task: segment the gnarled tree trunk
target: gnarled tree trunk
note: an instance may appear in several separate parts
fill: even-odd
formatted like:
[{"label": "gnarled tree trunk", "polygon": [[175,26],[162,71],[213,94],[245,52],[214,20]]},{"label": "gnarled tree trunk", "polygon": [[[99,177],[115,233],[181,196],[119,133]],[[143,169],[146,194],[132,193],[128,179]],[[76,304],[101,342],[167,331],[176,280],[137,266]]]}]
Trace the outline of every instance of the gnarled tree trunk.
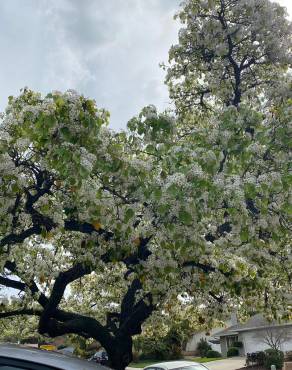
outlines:
[{"label": "gnarled tree trunk", "polygon": [[113,345],[109,348],[105,348],[108,354],[109,358],[109,365],[112,369],[119,370],[123,370],[131,363],[133,358],[132,353],[132,338],[130,337],[119,337],[121,338],[117,338],[113,341]]}]

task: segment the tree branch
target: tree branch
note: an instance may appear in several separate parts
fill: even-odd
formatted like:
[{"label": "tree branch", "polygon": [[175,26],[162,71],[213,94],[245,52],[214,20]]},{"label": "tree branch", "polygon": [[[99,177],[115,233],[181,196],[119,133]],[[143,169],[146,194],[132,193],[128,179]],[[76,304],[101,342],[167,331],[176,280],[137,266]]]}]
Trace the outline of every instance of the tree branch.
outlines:
[{"label": "tree branch", "polygon": [[92,269],[88,266],[85,266],[79,263],[74,266],[68,270],[60,273],[55,282],[53,287],[52,292],[46,303],[45,308],[41,316],[39,324],[39,331],[45,331],[48,323],[48,319],[53,316],[60,302],[63,297],[67,285],[81,277],[87,274],[91,273]]},{"label": "tree branch", "polygon": [[102,228],[98,230],[96,230],[94,226],[92,224],[85,222],[81,222],[74,220],[65,220],[65,229],[68,231],[77,231],[82,233],[89,234],[96,233],[103,236],[105,240],[110,240],[114,235],[113,233]]},{"label": "tree branch", "polygon": [[2,285],[11,288],[16,289],[20,291],[24,291],[26,287],[26,284],[20,281],[13,280],[2,276],[0,276],[0,285]]},{"label": "tree branch", "polygon": [[42,312],[43,311],[31,309],[20,309],[18,310],[4,312],[0,312],[0,319],[16,316],[25,315],[31,315],[40,316]]},{"label": "tree branch", "polygon": [[183,263],[182,267],[195,267],[203,271],[204,273],[219,272],[225,276],[226,277],[230,277],[231,273],[232,272],[225,272],[220,269],[214,267],[210,265],[202,264],[198,262],[194,261],[187,261]]},{"label": "tree branch", "polygon": [[40,235],[42,231],[42,229],[40,225],[35,225],[25,230],[18,234],[12,233],[6,236],[0,240],[0,248],[4,247],[6,245],[16,244],[21,243],[27,239],[28,238],[34,235]]},{"label": "tree branch", "polygon": [[[10,286],[11,287],[23,291],[28,288],[31,292],[33,296],[34,295],[38,296],[37,300],[41,306],[45,307],[48,303],[48,299],[47,298],[39,289],[36,283],[32,280],[29,283],[19,282],[5,278],[1,278],[3,279],[7,279],[5,286],[9,286],[8,284],[12,281],[14,285],[15,286]],[[8,269],[11,273],[18,275],[17,267],[15,263],[10,261],[6,261],[4,268]],[[6,281],[2,280],[3,283]]]},{"label": "tree branch", "polygon": [[77,334],[86,338],[93,338],[101,342],[103,346],[111,346],[113,342],[113,338],[105,327],[102,326],[96,319],[89,317],[73,314],[67,313],[68,320],[64,322],[60,322],[54,318],[49,318],[46,326],[45,330],[39,330],[40,334],[47,334],[52,337],[68,334],[72,333]]},{"label": "tree branch", "polygon": [[[131,313],[124,317],[123,321],[121,321],[119,329],[119,334],[130,336],[141,334],[142,330],[142,325],[145,320],[150,316],[155,309],[155,307],[152,302],[152,297],[150,293],[148,293],[137,303],[131,308]],[[148,303],[144,301],[148,299]]]}]

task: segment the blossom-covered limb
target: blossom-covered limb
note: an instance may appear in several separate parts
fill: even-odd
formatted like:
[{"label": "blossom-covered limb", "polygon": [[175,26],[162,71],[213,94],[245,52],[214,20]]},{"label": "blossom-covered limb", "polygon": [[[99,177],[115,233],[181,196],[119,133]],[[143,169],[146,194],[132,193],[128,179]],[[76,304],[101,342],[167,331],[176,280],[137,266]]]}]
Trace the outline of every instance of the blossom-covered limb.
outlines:
[{"label": "blossom-covered limb", "polygon": [[26,239],[34,235],[40,235],[42,231],[42,229],[40,225],[35,225],[19,233],[11,233],[7,235],[4,236],[0,241],[0,248],[2,248],[7,245],[15,244],[24,242]]},{"label": "blossom-covered limb", "polygon": [[[32,296],[36,297],[36,299],[42,307],[45,307],[48,303],[48,299],[40,290],[34,280],[29,280],[28,282],[16,281],[12,280],[8,278],[2,277],[2,284],[8,287],[14,288],[20,291],[28,290],[31,292]],[[6,261],[4,265],[4,268],[8,270],[14,275],[19,275],[17,268],[16,262]],[[10,285],[5,285],[7,284],[12,284]]]}]

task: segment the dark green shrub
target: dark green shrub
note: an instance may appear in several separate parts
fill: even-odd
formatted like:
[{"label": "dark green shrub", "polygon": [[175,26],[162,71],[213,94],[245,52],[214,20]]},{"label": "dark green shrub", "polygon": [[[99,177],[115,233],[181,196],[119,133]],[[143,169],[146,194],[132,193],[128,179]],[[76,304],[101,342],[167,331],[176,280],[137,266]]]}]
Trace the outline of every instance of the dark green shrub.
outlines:
[{"label": "dark green shrub", "polygon": [[134,350],[140,354],[139,359],[144,360],[174,360],[182,358],[182,343],[183,339],[176,329],[172,328],[165,336],[161,337],[141,337],[136,339],[134,343]]},{"label": "dark green shrub", "polygon": [[163,338],[155,338],[153,337],[149,338],[145,338],[141,337],[138,346],[136,343],[136,345],[141,353],[141,354],[138,359],[145,360],[153,360],[151,359],[163,360],[167,359],[168,355],[168,350],[166,345],[164,342]]},{"label": "dark green shrub", "polygon": [[168,353],[168,359],[171,360],[176,360],[182,358],[182,352],[183,346],[182,348],[183,342],[183,336],[180,332],[180,331],[175,328],[171,328],[167,334],[164,338],[164,343],[166,346]]},{"label": "dark green shrub", "polygon": [[239,349],[235,347],[232,347],[228,349],[227,353],[227,357],[239,356]]},{"label": "dark green shrub", "polygon": [[284,360],[284,354],[282,351],[274,349],[267,349],[269,350],[265,350],[265,354],[264,365],[267,370],[270,370],[271,366],[271,365],[275,365],[277,370],[281,370],[283,366]]},{"label": "dark green shrub", "polygon": [[242,348],[243,347],[243,343],[240,341],[235,341],[233,345],[234,347],[238,348]]},{"label": "dark green shrub", "polygon": [[206,339],[202,338],[201,338],[197,346],[197,350],[198,352],[201,357],[207,357],[207,352],[211,350],[212,350],[212,348],[210,344],[208,343]]},{"label": "dark green shrub", "polygon": [[206,354],[206,357],[211,358],[216,358],[221,357],[221,353],[220,353],[217,351],[213,350],[209,350]]},{"label": "dark green shrub", "polygon": [[247,353],[246,360],[246,365],[249,366],[253,365],[262,366],[264,365],[265,353],[264,351],[257,351],[259,352]]}]

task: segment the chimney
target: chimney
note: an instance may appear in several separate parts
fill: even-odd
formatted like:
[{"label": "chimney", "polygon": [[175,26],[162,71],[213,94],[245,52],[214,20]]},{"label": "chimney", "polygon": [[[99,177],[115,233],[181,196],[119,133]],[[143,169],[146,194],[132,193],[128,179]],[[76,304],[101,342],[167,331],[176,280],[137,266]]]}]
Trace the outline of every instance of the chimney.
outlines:
[{"label": "chimney", "polygon": [[231,325],[233,326],[238,324],[238,321],[236,312],[235,312],[231,314]]}]

